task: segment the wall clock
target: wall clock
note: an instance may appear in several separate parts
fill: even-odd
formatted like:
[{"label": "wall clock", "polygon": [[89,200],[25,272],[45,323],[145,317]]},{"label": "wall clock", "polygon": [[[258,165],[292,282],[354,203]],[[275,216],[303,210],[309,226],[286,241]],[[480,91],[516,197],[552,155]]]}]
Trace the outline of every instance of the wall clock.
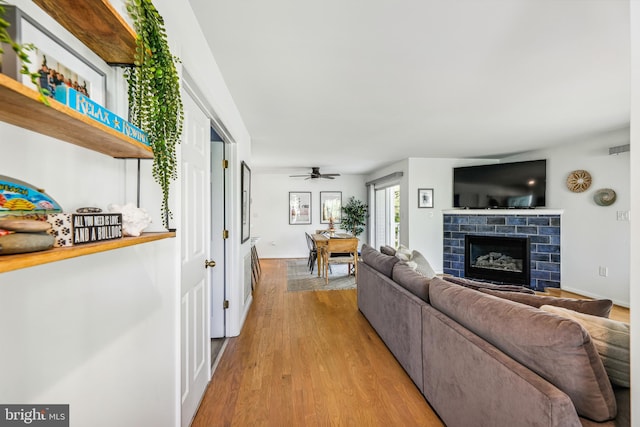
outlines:
[{"label": "wall clock", "polygon": [[576,170],[571,172],[567,178],[567,186],[570,191],[578,193],[586,190],[591,186],[592,180],[591,176],[588,171],[582,170]]}]

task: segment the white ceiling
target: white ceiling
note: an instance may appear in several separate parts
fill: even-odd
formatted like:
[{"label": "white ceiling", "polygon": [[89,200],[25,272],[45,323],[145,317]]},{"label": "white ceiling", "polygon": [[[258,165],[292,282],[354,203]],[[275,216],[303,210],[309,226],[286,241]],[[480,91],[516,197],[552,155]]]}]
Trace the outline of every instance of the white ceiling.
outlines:
[{"label": "white ceiling", "polygon": [[317,2],[294,0],[189,0],[252,139],[252,169],[304,171],[312,166],[320,166],[322,172],[363,173],[408,157],[495,157],[573,141],[629,126],[630,62],[629,0],[325,0]]}]

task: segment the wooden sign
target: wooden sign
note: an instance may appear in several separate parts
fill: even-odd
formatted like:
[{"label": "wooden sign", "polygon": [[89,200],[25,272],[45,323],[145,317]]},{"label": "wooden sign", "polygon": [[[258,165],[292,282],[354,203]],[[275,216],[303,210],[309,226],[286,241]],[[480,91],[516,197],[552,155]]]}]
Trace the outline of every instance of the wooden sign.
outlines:
[{"label": "wooden sign", "polygon": [[73,240],[73,245],[79,244],[89,243],[108,240],[117,239],[122,237],[122,214],[118,213],[95,213],[91,214],[72,214]]}]

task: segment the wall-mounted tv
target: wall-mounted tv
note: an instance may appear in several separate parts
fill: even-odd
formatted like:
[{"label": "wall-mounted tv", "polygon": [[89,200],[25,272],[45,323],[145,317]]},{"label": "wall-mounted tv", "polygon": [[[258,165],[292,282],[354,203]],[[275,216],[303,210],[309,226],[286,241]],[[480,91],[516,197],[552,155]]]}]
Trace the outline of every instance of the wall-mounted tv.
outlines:
[{"label": "wall-mounted tv", "polygon": [[455,208],[480,209],[518,208],[523,209],[541,207],[545,207],[546,189],[546,160],[529,161],[462,167],[454,168],[453,185],[453,203]]}]

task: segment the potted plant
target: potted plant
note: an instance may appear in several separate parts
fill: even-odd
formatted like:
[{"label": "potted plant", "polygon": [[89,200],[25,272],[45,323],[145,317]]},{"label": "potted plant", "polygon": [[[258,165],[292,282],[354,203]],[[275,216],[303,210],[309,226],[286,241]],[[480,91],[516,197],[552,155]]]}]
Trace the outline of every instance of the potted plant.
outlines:
[{"label": "potted plant", "polygon": [[367,205],[352,196],[342,208],[343,213],[341,225],[341,228],[349,232],[356,237],[364,231],[368,209]]},{"label": "potted plant", "polygon": [[163,225],[169,228],[169,220],[172,216],[169,206],[169,190],[171,182],[177,178],[176,146],[182,133],[182,126],[184,117],[180,86],[180,80],[176,67],[179,59],[171,54],[168,45],[164,21],[150,0],[127,0],[127,10],[132,19],[137,36],[136,41],[137,45],[134,66],[125,68],[124,74],[128,84],[129,118],[131,122],[145,131],[154,154],[152,173],[155,180],[160,184],[163,195],[161,210],[163,214]]}]

